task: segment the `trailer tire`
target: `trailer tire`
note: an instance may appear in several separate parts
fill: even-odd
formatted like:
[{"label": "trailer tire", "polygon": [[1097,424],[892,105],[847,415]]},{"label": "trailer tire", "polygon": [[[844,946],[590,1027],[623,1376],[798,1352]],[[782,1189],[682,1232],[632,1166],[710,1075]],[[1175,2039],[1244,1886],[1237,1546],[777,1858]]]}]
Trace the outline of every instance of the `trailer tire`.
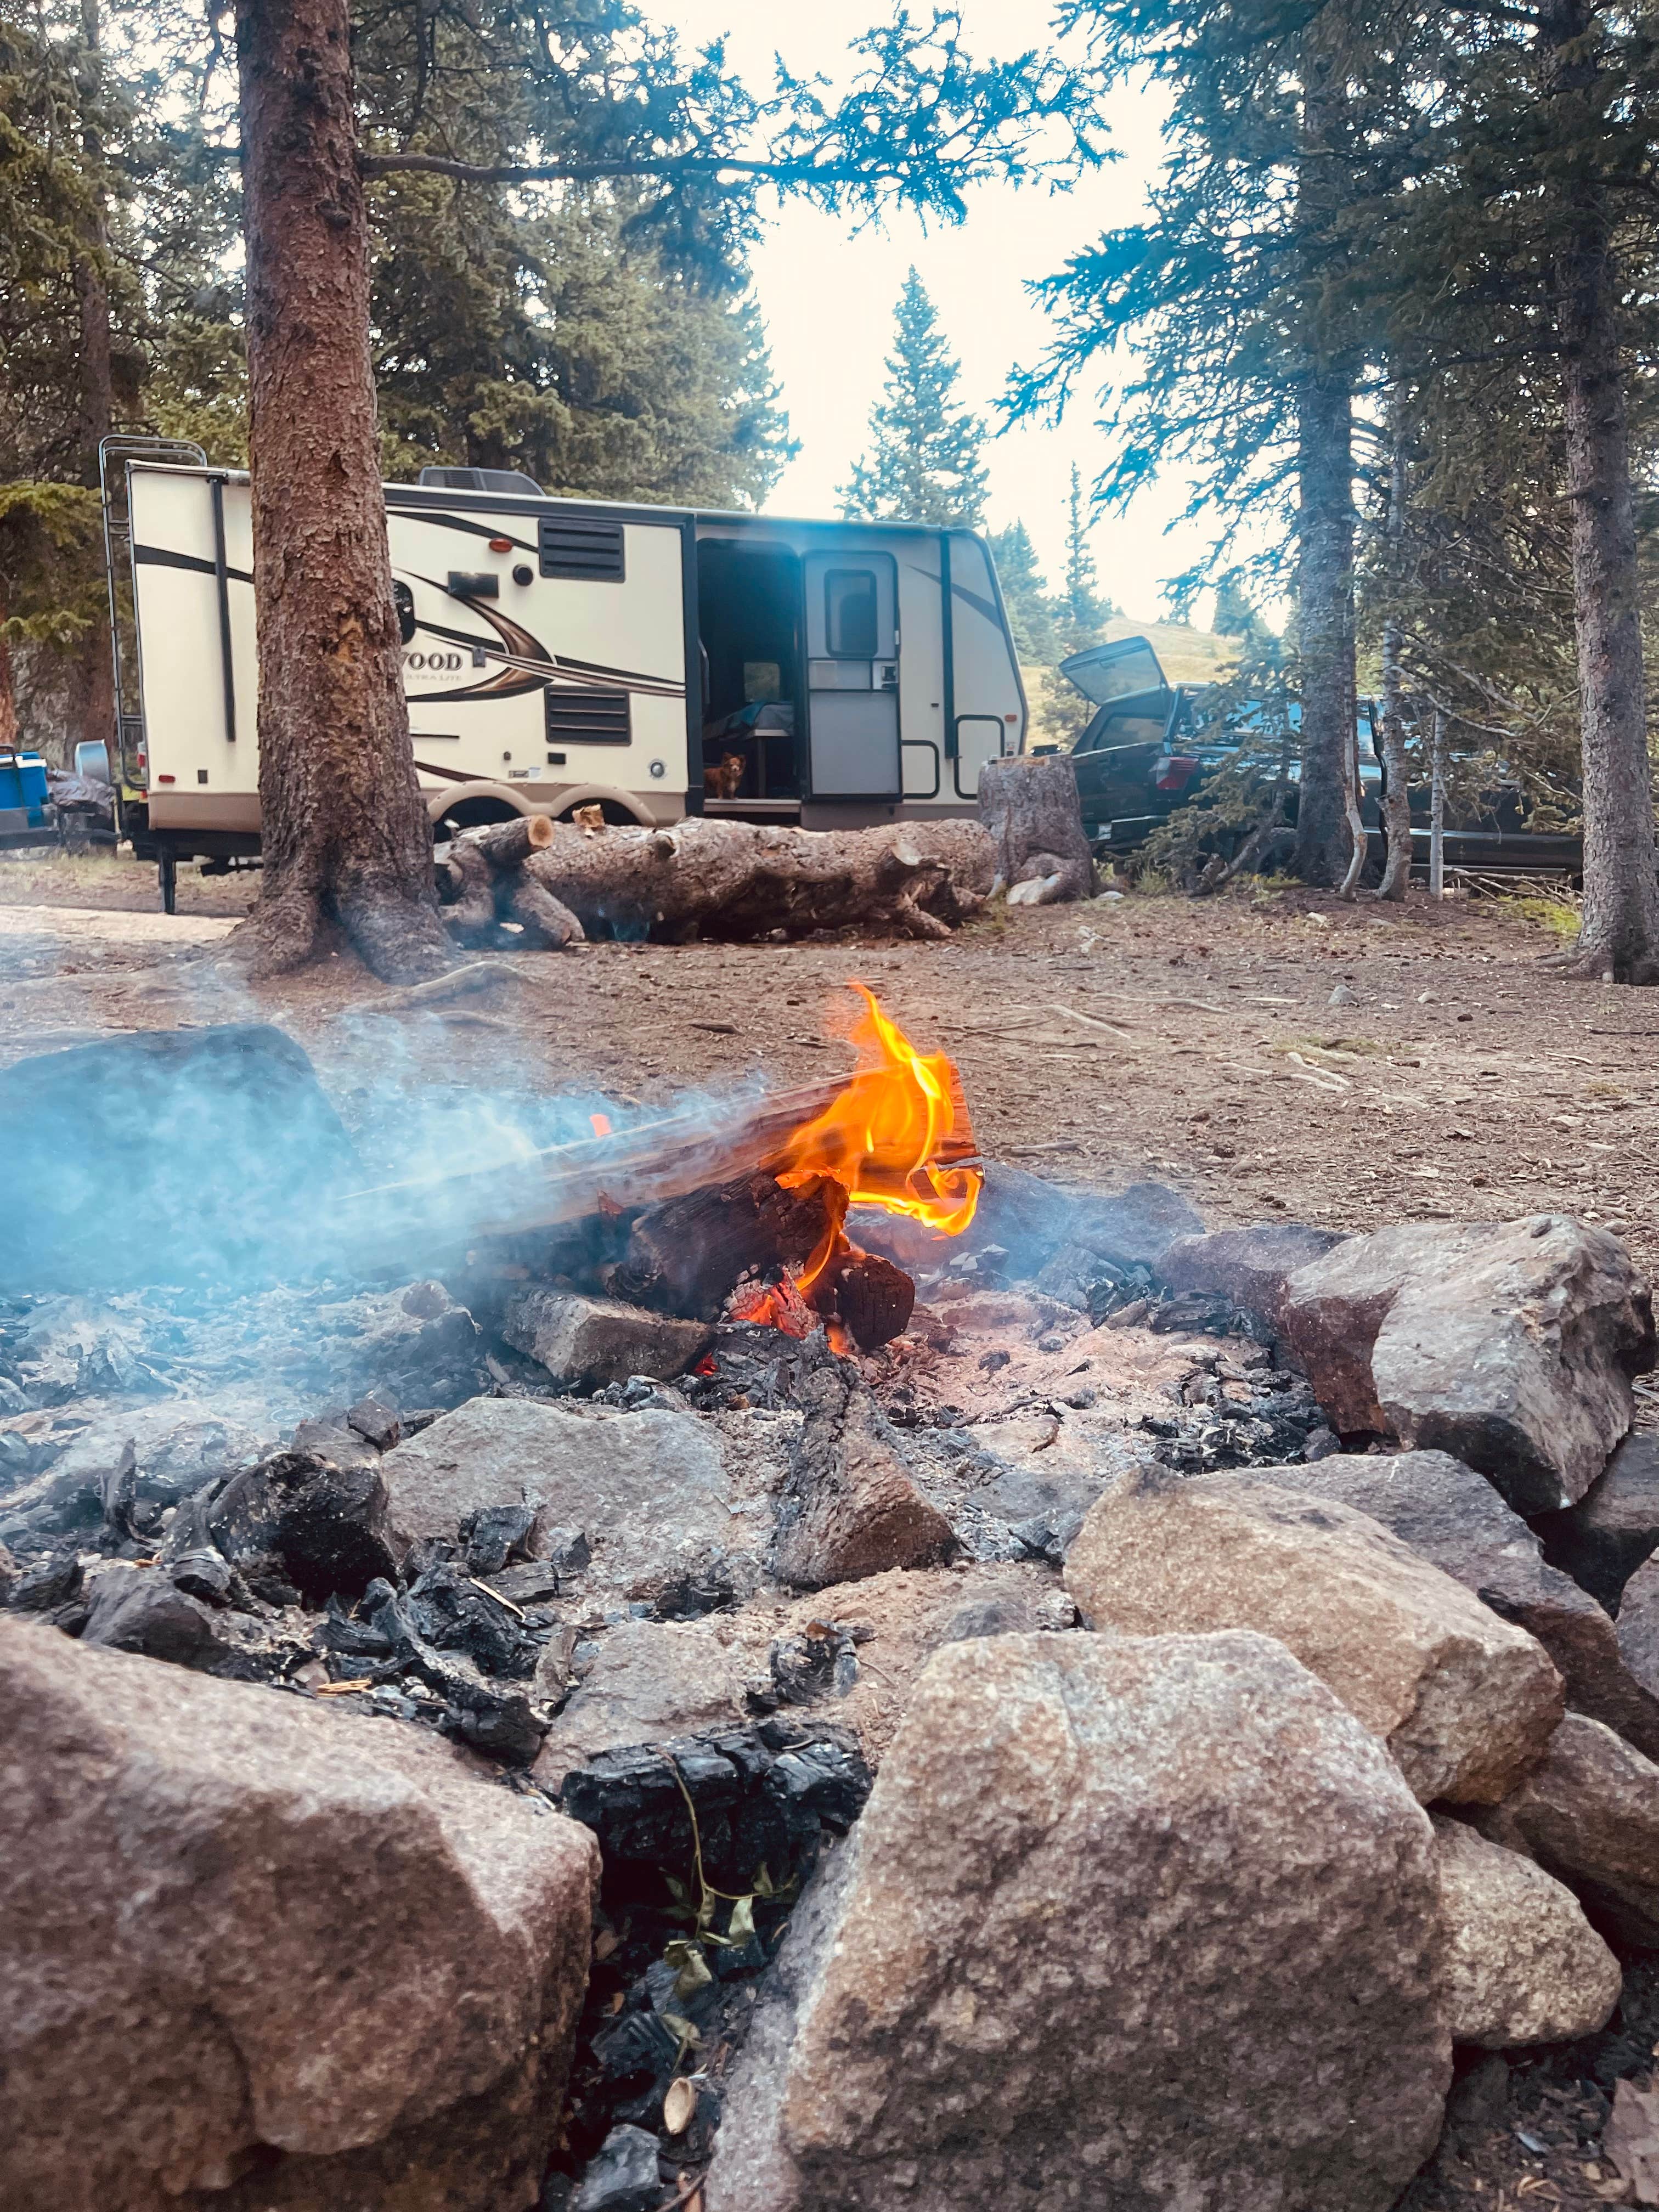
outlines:
[{"label": "trailer tire", "polygon": [[434,839],[442,842],[453,837],[458,831],[512,821],[522,812],[506,799],[486,795],[478,795],[459,799],[434,819]]}]

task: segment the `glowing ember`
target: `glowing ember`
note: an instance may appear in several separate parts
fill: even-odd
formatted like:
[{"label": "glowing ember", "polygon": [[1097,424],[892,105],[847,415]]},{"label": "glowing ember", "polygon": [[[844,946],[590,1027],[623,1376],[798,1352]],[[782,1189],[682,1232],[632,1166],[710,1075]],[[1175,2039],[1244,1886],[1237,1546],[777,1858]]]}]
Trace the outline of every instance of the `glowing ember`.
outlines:
[{"label": "glowing ember", "polygon": [[825,1237],[794,1278],[793,1303],[780,1297],[781,1286],[749,1294],[751,1303],[766,1309],[733,1316],[767,1322],[800,1334],[799,1308],[813,1301],[814,1291],[832,1289],[836,1275],[860,1255],[842,1229],[849,1207],[866,1207],[908,1217],[948,1237],[961,1233],[972,1219],[984,1178],[977,1167],[967,1164],[976,1149],[955,1068],[944,1054],[921,1054],[880,1008],[868,988],[856,983],[867,1009],[853,1032],[860,1065],[850,1082],[823,1112],[793,1133],[773,1170],[780,1184],[793,1189],[819,1183],[830,1217]]}]

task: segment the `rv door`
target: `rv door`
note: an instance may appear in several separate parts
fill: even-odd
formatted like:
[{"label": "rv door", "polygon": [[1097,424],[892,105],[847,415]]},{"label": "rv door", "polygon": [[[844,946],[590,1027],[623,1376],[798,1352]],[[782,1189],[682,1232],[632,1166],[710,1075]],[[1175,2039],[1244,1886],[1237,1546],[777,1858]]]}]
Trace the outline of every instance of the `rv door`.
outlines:
[{"label": "rv door", "polygon": [[849,550],[808,555],[803,563],[808,662],[807,702],[810,783],[813,798],[897,798],[901,790],[896,563],[889,553]]}]

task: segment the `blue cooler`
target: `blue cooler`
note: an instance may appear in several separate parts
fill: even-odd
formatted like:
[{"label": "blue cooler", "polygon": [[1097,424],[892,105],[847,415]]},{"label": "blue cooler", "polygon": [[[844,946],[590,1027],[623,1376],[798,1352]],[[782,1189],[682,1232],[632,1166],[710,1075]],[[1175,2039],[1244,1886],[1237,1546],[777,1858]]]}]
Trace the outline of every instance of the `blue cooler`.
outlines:
[{"label": "blue cooler", "polygon": [[0,842],[40,842],[39,832],[50,830],[46,763],[38,753],[0,749]]}]

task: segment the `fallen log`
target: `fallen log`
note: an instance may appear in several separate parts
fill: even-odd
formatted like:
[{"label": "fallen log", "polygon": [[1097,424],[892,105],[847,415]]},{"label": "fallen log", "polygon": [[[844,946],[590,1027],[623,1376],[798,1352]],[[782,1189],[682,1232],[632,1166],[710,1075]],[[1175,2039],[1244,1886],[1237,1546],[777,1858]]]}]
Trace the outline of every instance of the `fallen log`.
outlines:
[{"label": "fallen log", "polygon": [[1084,828],[1073,764],[1065,755],[1041,755],[989,762],[981,769],[979,796],[980,816],[996,848],[998,878],[1012,904],[1047,904],[1087,897],[1092,891],[1092,853]]},{"label": "fallen log", "polygon": [[464,833],[443,855],[439,886],[452,928],[474,942],[506,920],[518,921],[533,944],[562,944],[584,934],[681,943],[700,937],[738,941],[781,933],[791,939],[848,924],[867,924],[924,938],[942,938],[984,903],[996,872],[994,850],[984,829],[972,821],[909,822],[856,831],[813,831],[696,817],[665,829],[552,823],[536,817],[544,829],[521,850],[515,842],[489,842],[495,831]]}]

